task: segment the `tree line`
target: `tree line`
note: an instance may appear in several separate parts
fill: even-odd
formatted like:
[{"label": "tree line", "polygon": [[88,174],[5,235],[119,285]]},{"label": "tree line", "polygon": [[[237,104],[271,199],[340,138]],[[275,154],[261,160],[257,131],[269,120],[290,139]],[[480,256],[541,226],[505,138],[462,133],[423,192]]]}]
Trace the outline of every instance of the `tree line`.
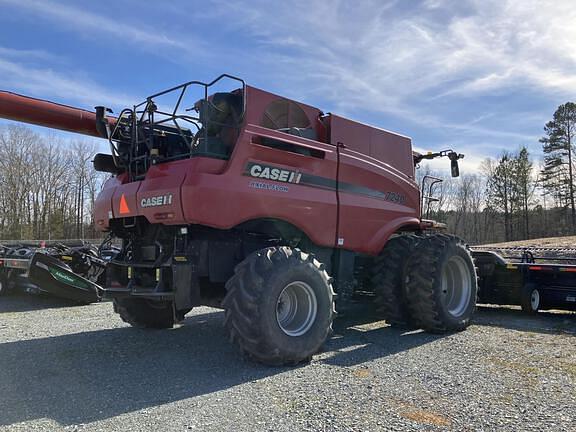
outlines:
[{"label": "tree line", "polygon": [[[576,234],[575,180],[576,166],[574,151],[576,132],[576,104],[569,102],[558,107],[551,120],[544,127],[544,134],[540,140],[543,156],[540,164],[535,164],[527,148],[523,146],[516,151],[503,150],[498,157],[484,160],[478,173],[464,174],[456,179],[450,179],[440,173],[434,174],[446,179],[436,191],[437,200],[430,205],[430,217],[447,224],[449,231],[466,239],[471,243],[477,244]],[[425,166],[419,177],[430,174],[430,170]]]},{"label": "tree line", "polygon": [[68,142],[54,135],[43,136],[26,127],[9,125],[0,129],[0,240],[96,238],[92,216],[95,199],[106,177],[94,170],[91,161],[97,149],[94,143],[83,141]]}]

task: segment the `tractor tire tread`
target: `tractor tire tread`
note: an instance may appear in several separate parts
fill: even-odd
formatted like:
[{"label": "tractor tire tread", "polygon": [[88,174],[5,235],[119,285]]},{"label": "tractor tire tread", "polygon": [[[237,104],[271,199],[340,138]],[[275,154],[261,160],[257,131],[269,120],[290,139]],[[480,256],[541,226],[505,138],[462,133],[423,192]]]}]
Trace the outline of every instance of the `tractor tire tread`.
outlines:
[{"label": "tractor tire tread", "polygon": [[[310,254],[305,253],[298,249],[282,246],[268,248],[252,253],[242,262],[236,266],[234,275],[226,283],[227,294],[224,299],[222,305],[225,310],[224,326],[229,336],[229,340],[238,347],[241,353],[248,358],[264,364],[275,366],[295,365],[301,362],[309,361],[314,353],[310,352],[302,356],[287,352],[277,345],[272,344],[263,338],[258,327],[261,312],[259,306],[268,288],[266,283],[271,275],[280,267],[285,268],[303,266],[311,267],[315,272],[319,273],[327,284],[330,278],[321,264]],[[317,342],[320,347],[328,336],[331,330],[331,325]],[[332,300],[331,315],[335,313]],[[334,294],[330,285],[330,294],[333,298]]]},{"label": "tractor tire tread", "polygon": [[[459,331],[464,329],[469,325],[470,317],[475,309],[477,290],[474,290],[474,303],[471,313],[456,323],[443,319],[440,302],[435,292],[435,287],[442,272],[441,265],[441,257],[443,252],[449,245],[466,250],[470,261],[474,262],[464,241],[458,237],[446,234],[427,235],[419,244],[408,264],[407,274],[409,275],[407,283],[408,308],[412,317],[417,321],[418,326],[431,333],[444,333],[450,331]],[[472,278],[473,284],[478,282],[475,273]]]},{"label": "tractor tire tread", "polygon": [[371,281],[374,291],[376,307],[380,316],[390,324],[394,326],[410,326],[414,321],[408,309],[403,291],[404,278],[405,278],[404,270],[406,263],[409,259],[414,249],[421,237],[413,234],[393,237],[387,244],[380,255],[376,257],[373,267]]}]

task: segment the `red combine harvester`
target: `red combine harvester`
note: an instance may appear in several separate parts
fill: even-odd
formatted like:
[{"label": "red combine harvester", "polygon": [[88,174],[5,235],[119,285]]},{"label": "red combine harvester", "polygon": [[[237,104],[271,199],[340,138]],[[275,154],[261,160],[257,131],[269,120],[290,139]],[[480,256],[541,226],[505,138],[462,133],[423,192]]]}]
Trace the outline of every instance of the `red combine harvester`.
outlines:
[{"label": "red combine harvester", "polygon": [[[415,167],[421,160],[447,155],[452,162],[453,175],[458,175],[457,160],[463,156],[449,150],[425,155],[413,152],[410,138],[347,119],[246,85],[239,78],[223,75],[210,83],[190,82],[148,97],[143,103],[122,111],[118,117],[109,117],[104,106],[91,112],[0,91],[0,117],[109,139],[112,154],[95,154],[95,169],[111,173],[97,200],[94,218],[98,229],[122,240],[121,252],[108,263],[105,287],[87,284],[113,299],[114,308],[123,320],[137,327],[170,328],[195,306],[206,305],[225,308],[225,326],[232,341],[249,357],[267,364],[293,364],[309,359],[328,338],[335,313],[335,298],[338,307],[358,292],[373,292],[383,318],[394,324],[416,326],[435,333],[465,329],[476,306],[477,278],[471,254],[463,241],[442,232],[439,224],[421,218],[423,202],[415,176]],[[85,290],[87,281],[58,267],[59,262],[38,254],[31,265],[30,277],[40,284],[67,284]],[[228,91],[215,91],[227,82],[233,87]],[[189,98],[197,90],[200,98]]]}]

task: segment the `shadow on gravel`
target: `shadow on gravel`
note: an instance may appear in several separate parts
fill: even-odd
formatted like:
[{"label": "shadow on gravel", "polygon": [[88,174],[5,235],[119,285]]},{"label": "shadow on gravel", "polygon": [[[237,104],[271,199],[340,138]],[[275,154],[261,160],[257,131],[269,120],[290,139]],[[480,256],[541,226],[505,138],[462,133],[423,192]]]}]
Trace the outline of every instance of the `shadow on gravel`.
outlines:
[{"label": "shadow on gravel", "polygon": [[[79,333],[0,344],[0,427],[17,423],[44,418],[52,419],[63,425],[88,423],[151,407],[215,392],[288,371],[294,368],[272,368],[242,360],[236,350],[227,340],[222,324],[222,311],[190,315],[183,326],[170,330],[142,330],[126,327]],[[336,366],[353,366],[415,348],[438,340],[446,336],[393,328],[380,321],[370,304],[360,303],[345,312],[334,324],[334,336],[326,343],[324,355],[319,356],[319,362]],[[545,313],[535,318],[526,317],[516,310],[481,308],[474,319],[475,324],[544,332],[560,332],[556,328],[569,318],[572,323],[571,329],[576,330],[575,316]],[[57,303],[55,299],[35,298],[32,304],[39,305],[27,309],[28,298],[9,298],[0,300],[0,312],[11,310],[32,310],[45,306],[44,301]]]},{"label": "shadow on gravel", "polygon": [[535,315],[528,315],[521,310],[505,307],[479,306],[473,320],[473,324],[484,326],[497,327],[515,330],[541,333],[548,334],[567,334],[576,335],[576,313],[564,312],[540,312]]},{"label": "shadow on gravel", "polygon": [[59,308],[75,306],[79,304],[69,300],[53,297],[41,295],[33,295],[19,292],[8,294],[10,295],[0,297],[0,313],[33,311],[37,310]]},{"label": "shadow on gravel", "polygon": [[222,325],[222,312],[187,317],[186,325],[170,330],[142,330],[126,327],[0,344],[0,426],[42,418],[52,419],[64,425],[93,422],[137,410],[214,392],[283,372],[289,369],[265,367],[242,360],[234,348],[227,342]]},{"label": "shadow on gravel", "polygon": [[321,362],[336,366],[353,366],[408,350],[446,337],[447,334],[442,335],[426,333],[420,330],[396,328],[383,323],[376,313],[372,303],[361,302],[355,305],[345,312],[343,316],[334,322],[334,335],[326,344],[325,351],[330,352],[330,357]]}]

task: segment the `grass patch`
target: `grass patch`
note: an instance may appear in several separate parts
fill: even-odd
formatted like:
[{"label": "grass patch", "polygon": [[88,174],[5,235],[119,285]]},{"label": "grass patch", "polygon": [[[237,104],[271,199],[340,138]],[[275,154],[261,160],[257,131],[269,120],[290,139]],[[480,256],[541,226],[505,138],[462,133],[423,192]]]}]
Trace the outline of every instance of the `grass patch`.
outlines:
[{"label": "grass patch", "polygon": [[450,418],[434,412],[420,409],[416,408],[410,408],[399,411],[399,415],[402,417],[418,423],[437,426],[442,426],[446,427],[451,425],[451,421]]},{"label": "grass patch", "polygon": [[360,369],[355,369],[353,372],[353,376],[357,378],[368,378],[372,375],[369,369],[367,368],[358,368]]}]

